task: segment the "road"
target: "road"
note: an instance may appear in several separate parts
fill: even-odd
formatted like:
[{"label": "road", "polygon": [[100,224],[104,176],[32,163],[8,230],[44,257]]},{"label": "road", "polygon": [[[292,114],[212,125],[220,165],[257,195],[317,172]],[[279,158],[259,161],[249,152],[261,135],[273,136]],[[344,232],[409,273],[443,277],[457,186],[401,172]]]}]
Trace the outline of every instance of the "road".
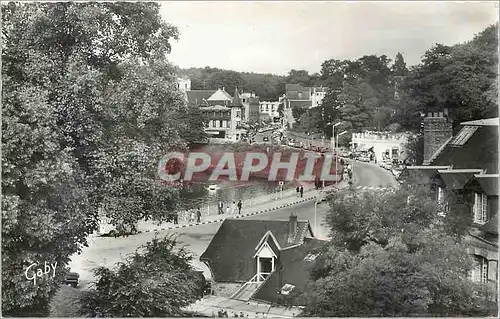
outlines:
[{"label": "road", "polygon": [[[75,256],[69,266],[81,276],[82,287],[86,286],[93,278],[92,268],[99,266],[111,267],[118,262],[154,237],[155,233],[143,233],[124,238],[116,238],[95,237],[90,239],[89,247],[85,248],[80,256]],[[161,232],[157,235],[161,237],[171,234],[177,236],[178,240],[187,245],[188,249],[193,253],[193,266],[204,271],[206,277],[210,276],[208,268],[199,261],[199,257],[204,251],[217,231],[221,223],[215,223]],[[273,220],[288,219],[291,212],[297,213],[300,220],[309,220],[317,237],[324,238],[328,236],[328,229],[324,224],[323,220],[329,206],[325,203],[319,204],[317,208],[317,230],[314,229],[314,202],[311,201],[246,218],[250,219]],[[370,186],[377,187],[398,185],[392,174],[374,164],[357,162],[353,165],[354,186]]]}]

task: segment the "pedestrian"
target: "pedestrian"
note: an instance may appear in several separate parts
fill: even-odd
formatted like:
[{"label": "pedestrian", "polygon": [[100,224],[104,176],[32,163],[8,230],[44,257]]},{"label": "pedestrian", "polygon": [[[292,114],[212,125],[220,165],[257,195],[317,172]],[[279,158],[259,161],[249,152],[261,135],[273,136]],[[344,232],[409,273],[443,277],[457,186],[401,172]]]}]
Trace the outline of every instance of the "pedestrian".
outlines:
[{"label": "pedestrian", "polygon": [[238,209],[238,214],[241,214],[242,203],[241,199],[240,199],[237,205]]},{"label": "pedestrian", "polygon": [[300,188],[300,196],[302,199],[303,195],[304,189],[302,185]]},{"label": "pedestrian", "polygon": [[190,222],[194,222],[195,220],[195,214],[194,210],[191,210],[190,217]]},{"label": "pedestrian", "polygon": [[218,206],[219,215],[224,213],[223,210],[223,202],[221,201],[219,201]]},{"label": "pedestrian", "polygon": [[234,200],[231,207],[231,213],[233,216],[236,212],[236,204]]},{"label": "pedestrian", "polygon": [[201,212],[200,208],[198,208],[196,214],[197,218],[197,222],[200,223],[201,221]]},{"label": "pedestrian", "polygon": [[299,197],[299,195],[300,189],[298,185],[296,188],[297,197]]},{"label": "pedestrian", "polygon": [[174,224],[178,224],[178,221],[179,217],[178,212],[175,212],[174,217]]}]

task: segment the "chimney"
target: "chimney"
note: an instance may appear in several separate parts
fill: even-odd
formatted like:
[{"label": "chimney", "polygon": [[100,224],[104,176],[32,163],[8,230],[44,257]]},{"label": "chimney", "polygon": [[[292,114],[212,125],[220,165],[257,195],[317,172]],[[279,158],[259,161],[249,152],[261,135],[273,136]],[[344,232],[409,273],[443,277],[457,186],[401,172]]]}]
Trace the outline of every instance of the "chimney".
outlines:
[{"label": "chimney", "polygon": [[428,116],[424,120],[424,152],[423,165],[429,165],[432,157],[438,149],[452,137],[452,122],[447,119],[446,110],[444,112],[434,113],[435,114],[429,113]]},{"label": "chimney", "polygon": [[291,213],[289,219],[288,225],[289,231],[288,242],[291,243],[295,242],[295,240],[297,233],[298,224],[297,220],[297,216],[295,213]]}]

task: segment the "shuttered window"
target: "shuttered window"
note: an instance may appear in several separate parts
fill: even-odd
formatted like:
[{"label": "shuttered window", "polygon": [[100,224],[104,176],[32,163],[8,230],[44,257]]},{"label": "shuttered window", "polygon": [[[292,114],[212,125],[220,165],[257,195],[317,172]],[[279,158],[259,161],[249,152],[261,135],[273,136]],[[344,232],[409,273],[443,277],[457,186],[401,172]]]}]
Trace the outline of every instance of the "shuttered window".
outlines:
[{"label": "shuttered window", "polygon": [[484,194],[479,193],[475,193],[474,195],[473,216],[474,223],[481,224],[485,224],[487,220],[487,196]]},{"label": "shuttered window", "polygon": [[482,283],[487,283],[488,279],[488,260],[481,256],[474,255],[474,264],[473,268],[471,272],[471,280],[475,282]]}]

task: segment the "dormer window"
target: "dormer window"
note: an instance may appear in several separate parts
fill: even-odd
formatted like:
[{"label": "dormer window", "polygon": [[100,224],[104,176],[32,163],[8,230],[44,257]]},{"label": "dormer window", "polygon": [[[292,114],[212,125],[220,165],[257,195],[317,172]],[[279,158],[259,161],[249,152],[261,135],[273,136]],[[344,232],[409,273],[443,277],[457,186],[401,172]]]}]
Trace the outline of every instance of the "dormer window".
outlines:
[{"label": "dormer window", "polygon": [[308,261],[311,262],[315,260],[319,255],[320,254],[316,254],[310,253],[304,258],[304,261]]},{"label": "dormer window", "polygon": [[486,194],[482,193],[474,193],[474,197],[473,214],[474,223],[482,225],[486,223],[487,219],[487,198]]}]

